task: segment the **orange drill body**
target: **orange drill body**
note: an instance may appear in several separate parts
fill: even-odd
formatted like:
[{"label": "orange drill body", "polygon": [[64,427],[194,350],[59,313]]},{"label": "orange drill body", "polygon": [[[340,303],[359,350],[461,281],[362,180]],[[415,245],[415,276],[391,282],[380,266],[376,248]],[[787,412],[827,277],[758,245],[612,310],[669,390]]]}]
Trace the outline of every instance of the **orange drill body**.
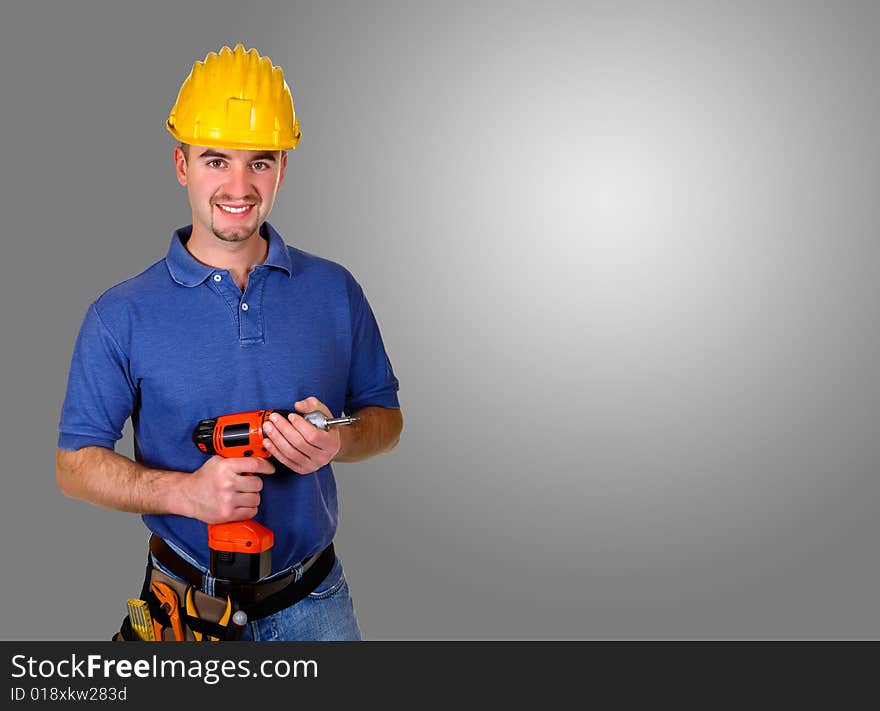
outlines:
[{"label": "orange drill body", "polygon": [[[208,525],[208,538],[211,574],[219,578],[252,582],[271,574],[271,549],[274,544],[274,534],[270,529],[251,519],[251,520]],[[269,458],[270,454],[263,446],[263,426],[272,412],[277,412],[285,417],[291,412],[286,410],[259,410],[225,415],[200,421],[193,432],[193,441],[202,452],[210,455],[215,454],[227,458],[250,457]]]},{"label": "orange drill body", "polygon": [[[274,543],[274,535],[271,530],[253,520],[208,525],[211,574],[219,578],[248,582],[253,582],[269,575],[271,571],[271,549]],[[203,453],[210,455],[216,454],[228,458],[249,457],[270,458],[270,454],[263,446],[264,435],[263,426],[274,411],[286,419],[294,411],[285,409],[268,409],[224,415],[200,421],[193,432],[192,440]],[[323,412],[314,411],[300,415],[316,428],[326,431],[331,427],[355,424],[360,418],[351,416],[327,417]]]}]

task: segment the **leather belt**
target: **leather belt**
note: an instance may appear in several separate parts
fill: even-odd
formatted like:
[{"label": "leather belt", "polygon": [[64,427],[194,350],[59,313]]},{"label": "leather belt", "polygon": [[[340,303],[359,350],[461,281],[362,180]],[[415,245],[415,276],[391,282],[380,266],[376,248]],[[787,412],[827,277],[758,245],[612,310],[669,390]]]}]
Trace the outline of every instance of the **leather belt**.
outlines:
[{"label": "leather belt", "polygon": [[[234,583],[216,579],[214,585],[214,595],[220,597],[228,595],[234,600],[245,605],[260,602],[295,583],[295,572],[291,570],[289,574],[263,582],[247,583]],[[159,563],[174,575],[201,590],[204,588],[204,573],[179,556],[162,538],[154,534],[149,538],[149,550]],[[313,578],[305,576],[305,572],[311,568],[318,560],[326,556],[335,559],[335,552],[332,541],[327,548],[305,560],[302,565],[303,575],[299,582],[303,583]],[[322,580],[314,580],[314,589]],[[306,591],[303,596],[307,595],[310,591]]]}]

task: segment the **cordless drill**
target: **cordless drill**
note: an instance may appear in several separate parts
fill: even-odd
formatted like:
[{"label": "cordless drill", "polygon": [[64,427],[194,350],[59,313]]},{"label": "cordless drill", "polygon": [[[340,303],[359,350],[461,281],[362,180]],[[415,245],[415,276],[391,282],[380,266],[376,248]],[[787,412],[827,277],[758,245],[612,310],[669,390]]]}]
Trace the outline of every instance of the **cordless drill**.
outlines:
[{"label": "cordless drill", "polygon": [[[244,582],[253,582],[271,574],[271,549],[274,543],[274,534],[270,529],[251,519],[247,520],[208,525],[208,540],[210,555],[210,572],[215,577]],[[264,433],[263,426],[274,411],[286,419],[294,410],[270,409],[223,415],[201,420],[193,431],[192,439],[199,450],[208,455],[216,454],[226,458],[249,457],[269,458],[270,454],[263,446]],[[351,417],[327,418],[322,412],[316,411],[302,415],[308,422],[322,430],[329,430],[330,426],[351,424],[359,419]]]}]

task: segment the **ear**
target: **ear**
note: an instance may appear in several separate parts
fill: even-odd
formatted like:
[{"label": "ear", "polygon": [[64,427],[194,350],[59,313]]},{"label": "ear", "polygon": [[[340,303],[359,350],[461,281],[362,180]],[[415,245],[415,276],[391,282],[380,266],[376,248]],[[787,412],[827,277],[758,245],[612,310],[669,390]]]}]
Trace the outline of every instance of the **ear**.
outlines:
[{"label": "ear", "polygon": [[185,155],[179,145],[174,147],[173,158],[176,176],[180,185],[186,186],[187,182],[187,168],[188,168]]},{"label": "ear", "polygon": [[276,189],[280,189],[283,183],[284,178],[286,170],[287,162],[287,151],[281,151],[280,166],[280,170],[278,183]]}]

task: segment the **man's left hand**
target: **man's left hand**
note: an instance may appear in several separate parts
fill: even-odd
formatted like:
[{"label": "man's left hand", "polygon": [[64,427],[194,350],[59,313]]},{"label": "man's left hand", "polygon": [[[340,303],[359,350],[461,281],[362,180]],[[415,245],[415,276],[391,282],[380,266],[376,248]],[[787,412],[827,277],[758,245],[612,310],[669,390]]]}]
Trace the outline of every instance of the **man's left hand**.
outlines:
[{"label": "man's left hand", "polygon": [[[282,464],[298,474],[310,474],[330,462],[340,449],[340,433],[332,429],[324,431],[316,427],[295,413],[291,413],[287,419],[276,413],[272,413],[263,428],[265,434],[264,445],[271,455]],[[331,411],[314,396],[294,403],[294,409],[305,414],[318,410],[329,418],[333,417]]]}]

